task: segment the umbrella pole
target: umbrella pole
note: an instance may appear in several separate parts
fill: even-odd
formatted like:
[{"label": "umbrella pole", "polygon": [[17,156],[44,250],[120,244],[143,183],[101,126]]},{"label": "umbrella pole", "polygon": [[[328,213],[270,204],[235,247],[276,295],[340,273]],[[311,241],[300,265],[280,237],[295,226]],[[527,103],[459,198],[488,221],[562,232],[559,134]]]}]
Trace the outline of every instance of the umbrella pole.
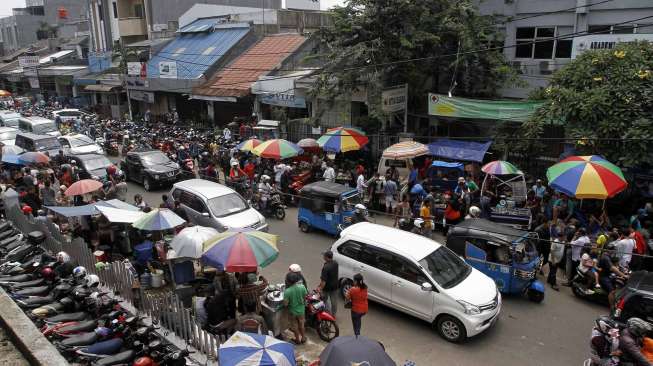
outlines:
[{"label": "umbrella pole", "polygon": [[582,209],[583,204],[583,200],[581,197],[580,203],[580,207],[578,208]]}]

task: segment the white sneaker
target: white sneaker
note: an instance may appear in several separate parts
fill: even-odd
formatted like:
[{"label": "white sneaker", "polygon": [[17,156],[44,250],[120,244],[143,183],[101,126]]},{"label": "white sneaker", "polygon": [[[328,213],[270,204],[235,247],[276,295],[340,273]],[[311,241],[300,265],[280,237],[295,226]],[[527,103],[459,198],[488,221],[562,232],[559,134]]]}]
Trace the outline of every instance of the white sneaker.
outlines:
[{"label": "white sneaker", "polygon": [[587,289],[586,291],[585,289],[585,294],[587,295],[591,295],[595,293],[593,290],[589,289]]}]

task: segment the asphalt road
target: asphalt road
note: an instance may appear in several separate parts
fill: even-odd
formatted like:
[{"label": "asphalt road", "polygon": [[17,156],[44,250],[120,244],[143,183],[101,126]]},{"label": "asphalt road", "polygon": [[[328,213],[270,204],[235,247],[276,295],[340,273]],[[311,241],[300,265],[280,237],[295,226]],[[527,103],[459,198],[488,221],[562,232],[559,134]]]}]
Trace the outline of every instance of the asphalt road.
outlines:
[{"label": "asphalt road", "polygon": [[[535,304],[522,297],[505,296],[499,321],[488,331],[461,344],[452,344],[445,341],[424,322],[378,304],[370,304],[370,311],[363,319],[362,334],[377,339],[385,345],[387,351],[399,366],[407,360],[415,361],[417,365],[499,365],[503,366],[546,365],[580,365],[588,356],[590,330],[595,319],[602,314],[607,313],[607,309],[575,298],[568,288],[562,287],[559,293],[548,288],[542,304]],[[272,283],[281,283],[290,264],[299,263],[310,286],[317,287],[322,262],[321,253],[332,245],[335,238],[318,232],[302,233],[297,226],[297,209],[289,208],[284,222],[268,218],[271,233],[279,234],[281,238],[279,259],[261,271]],[[146,192],[138,185],[129,182],[130,197],[139,192],[150,206],[157,207],[161,202],[161,195],[170,189],[162,189],[155,192]],[[353,335],[349,312],[341,304],[337,314],[341,335]],[[308,330],[310,340],[319,350],[322,343],[314,332]]]}]

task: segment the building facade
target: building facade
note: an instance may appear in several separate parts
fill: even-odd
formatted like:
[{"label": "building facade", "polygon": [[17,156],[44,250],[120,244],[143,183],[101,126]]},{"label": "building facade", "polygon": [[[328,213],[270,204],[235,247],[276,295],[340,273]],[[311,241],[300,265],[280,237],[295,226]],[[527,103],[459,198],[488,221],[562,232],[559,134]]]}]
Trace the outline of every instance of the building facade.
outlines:
[{"label": "building facade", "polygon": [[532,89],[547,86],[554,71],[562,67],[583,50],[595,48],[611,48],[617,42],[639,39],[653,40],[653,0],[624,0],[612,1],[588,0],[483,0],[478,3],[481,14],[498,16],[498,24],[505,36],[504,55],[518,73],[525,86],[506,88],[501,93],[503,97],[525,98]]}]

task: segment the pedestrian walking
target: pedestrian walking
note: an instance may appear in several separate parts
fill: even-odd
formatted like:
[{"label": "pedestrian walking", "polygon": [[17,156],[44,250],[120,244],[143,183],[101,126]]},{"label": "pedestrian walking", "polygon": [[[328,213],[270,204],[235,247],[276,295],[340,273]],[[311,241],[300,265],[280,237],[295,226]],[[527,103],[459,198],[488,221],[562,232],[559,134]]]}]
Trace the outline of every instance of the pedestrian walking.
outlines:
[{"label": "pedestrian walking", "polygon": [[360,273],[356,273],[353,278],[354,282],[352,286],[345,295],[346,299],[351,302],[351,318],[355,337],[357,338],[360,334],[362,323],[362,318],[368,311],[368,301],[367,286],[364,281],[363,277]]},{"label": "pedestrian walking", "polygon": [[308,293],[306,288],[301,281],[299,277],[296,273],[292,273],[289,279],[292,285],[284,291],[284,305],[287,306],[289,315],[289,324],[294,336],[293,343],[298,344],[306,343],[305,331],[304,333],[305,317],[305,298]]},{"label": "pedestrian walking", "polygon": [[321,293],[328,311],[335,316],[337,311],[338,287],[338,263],[333,260],[333,252],[329,250],[323,253],[324,264],[322,270],[320,278],[320,282],[318,289]]},{"label": "pedestrian walking", "polygon": [[548,256],[549,270],[547,278],[547,281],[553,290],[559,291],[559,287],[557,285],[557,271],[558,267],[561,262],[564,255],[565,247],[565,242],[566,236],[563,230],[560,230],[556,233],[557,237],[551,243],[550,251]]}]

